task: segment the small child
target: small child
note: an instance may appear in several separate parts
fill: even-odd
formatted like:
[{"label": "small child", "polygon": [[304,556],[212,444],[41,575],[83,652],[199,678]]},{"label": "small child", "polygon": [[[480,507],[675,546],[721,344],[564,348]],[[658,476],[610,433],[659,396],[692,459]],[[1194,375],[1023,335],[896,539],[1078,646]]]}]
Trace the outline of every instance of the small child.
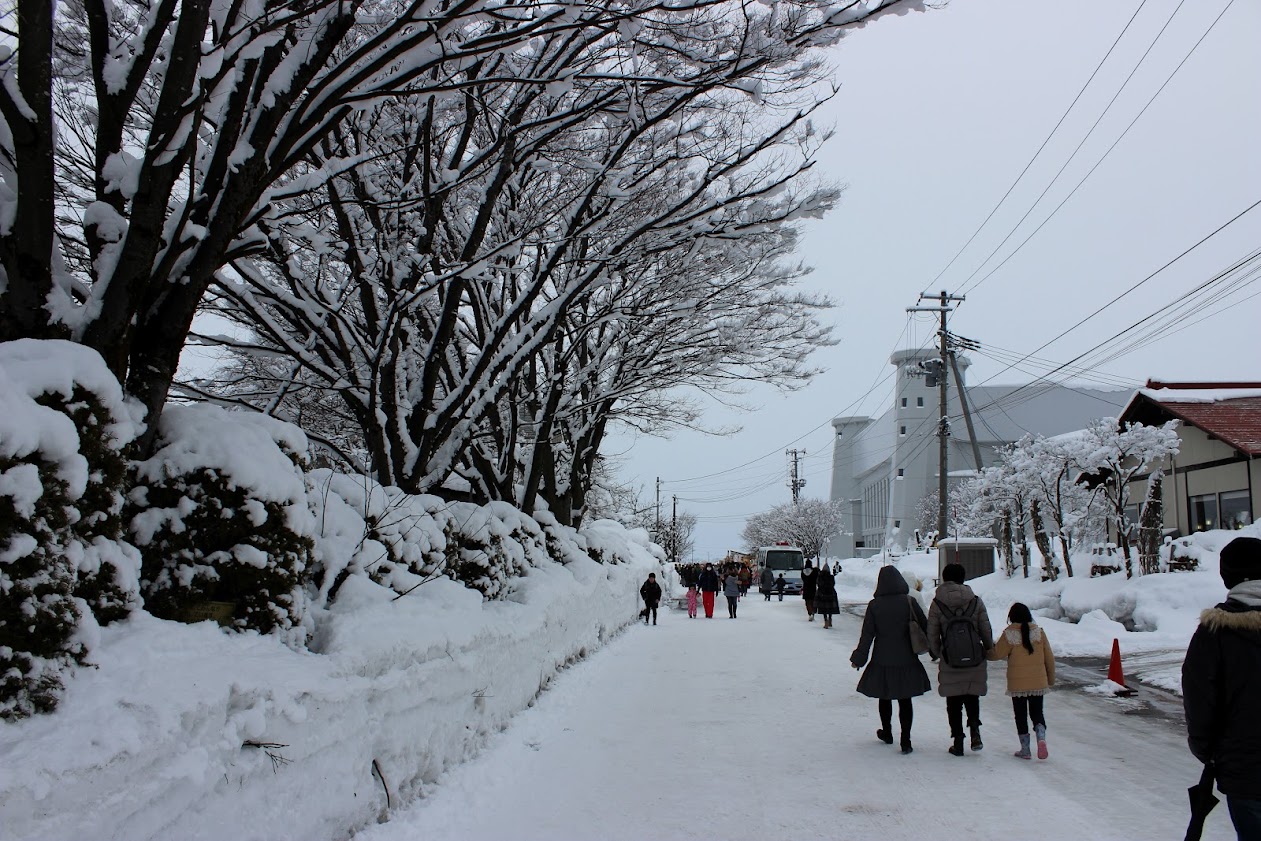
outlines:
[{"label": "small child", "polygon": [[695,584],[689,584],[687,595],[687,606],[689,618],[696,618],[698,611],[698,592]]},{"label": "small child", "polygon": [[1014,755],[1026,760],[1031,758],[1030,746],[1029,719],[1033,721],[1037,742],[1037,756],[1043,760],[1047,758],[1046,727],[1043,706],[1045,692],[1055,682],[1055,661],[1051,646],[1042,629],[1034,623],[1030,610],[1025,604],[1017,602],[1010,609],[1008,619],[1011,624],[999,635],[994,646],[986,655],[989,660],[1007,660],[1007,693],[1012,699],[1016,725],[1021,747]]}]

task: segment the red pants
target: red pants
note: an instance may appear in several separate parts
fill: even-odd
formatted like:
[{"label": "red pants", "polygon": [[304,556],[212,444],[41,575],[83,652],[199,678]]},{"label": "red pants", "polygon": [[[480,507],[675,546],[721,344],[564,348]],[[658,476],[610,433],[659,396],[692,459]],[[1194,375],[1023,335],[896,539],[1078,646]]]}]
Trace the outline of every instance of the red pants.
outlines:
[{"label": "red pants", "polygon": [[702,600],[706,618],[712,618],[715,604],[715,592],[704,591],[702,594]]}]

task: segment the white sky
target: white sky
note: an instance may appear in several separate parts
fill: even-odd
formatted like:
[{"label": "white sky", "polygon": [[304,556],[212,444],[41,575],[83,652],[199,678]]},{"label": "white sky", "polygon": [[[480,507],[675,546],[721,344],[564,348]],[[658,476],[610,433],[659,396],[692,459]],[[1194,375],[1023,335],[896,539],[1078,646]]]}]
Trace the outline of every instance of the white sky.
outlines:
[{"label": "white sky", "polygon": [[[1188,0],[1181,8],[1072,164],[994,260],[974,274],[1060,169],[1174,11],[1179,0],[952,0],[946,8],[884,20],[847,38],[834,57],[842,89],[826,111],[838,130],[819,161],[826,176],[849,185],[838,209],[807,229],[802,258],[817,269],[807,284],[830,294],[839,306],[829,314],[841,342],[813,359],[828,372],[788,397],[765,388],[743,398],[755,411],[738,415],[717,404],[704,421],[711,428],[740,424],[742,432],[725,438],[684,431],[667,440],[622,436],[605,447],[624,479],[643,487],[644,500],[652,500],[654,478],[662,477],[662,512],[668,517],[672,493],[699,519],[695,557],[713,557],[737,547],[745,516],[789,500],[786,448],[806,449],[804,496],[828,496],[833,415],[881,413],[891,402],[890,351],[933,341],[934,325],[927,314],[910,322],[905,310],[924,289],[968,290],[950,329],[994,349],[1030,353],[1261,199],[1261,6],[1245,0]],[[1147,379],[1261,379],[1252,332],[1261,313],[1261,284],[1240,288],[1222,312],[1172,335],[1167,333],[1094,371],[1138,385]],[[1261,246],[1261,206],[1037,356],[1062,363],[1109,337]],[[957,262],[934,281],[998,202],[1082,87],[1140,4],[1142,11],[1090,87],[1012,195]],[[1225,14],[1145,113],[1080,189],[1010,261],[978,283],[1055,208],[1125,129],[1224,8]],[[1003,364],[974,354],[968,382],[1025,383],[1047,368],[1003,371]]]}]

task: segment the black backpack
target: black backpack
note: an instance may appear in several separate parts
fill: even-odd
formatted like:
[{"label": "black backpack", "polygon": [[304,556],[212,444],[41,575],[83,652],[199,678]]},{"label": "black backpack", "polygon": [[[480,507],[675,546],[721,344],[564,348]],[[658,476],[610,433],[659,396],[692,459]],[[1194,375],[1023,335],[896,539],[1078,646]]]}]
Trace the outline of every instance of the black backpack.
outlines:
[{"label": "black backpack", "polygon": [[946,620],[942,630],[942,657],[946,664],[958,668],[974,667],[984,662],[985,658],[984,646],[980,636],[975,617],[978,599],[974,597],[965,607],[958,611],[951,610],[938,599],[934,599]]}]

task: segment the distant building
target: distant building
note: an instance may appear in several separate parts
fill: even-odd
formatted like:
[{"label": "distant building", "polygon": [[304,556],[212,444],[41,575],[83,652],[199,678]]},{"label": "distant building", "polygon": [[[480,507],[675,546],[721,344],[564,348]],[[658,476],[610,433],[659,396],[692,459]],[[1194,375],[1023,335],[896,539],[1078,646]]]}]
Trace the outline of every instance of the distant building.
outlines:
[{"label": "distant building", "polygon": [[[938,389],[926,376],[921,363],[938,358],[934,349],[896,351],[889,360],[898,370],[893,405],[878,418],[849,416],[832,419],[835,434],[830,499],[846,503],[847,518],[843,533],[832,542],[831,555],[838,557],[870,554],[886,545],[907,546],[916,543],[917,515],[922,501],[935,493],[938,483]],[[1118,416],[1133,392],[1127,389],[1113,390],[1044,385],[1032,386],[1007,385],[966,388],[984,468],[996,462],[996,450],[1028,434],[1053,436],[1084,428],[1093,418]],[[950,378],[948,413],[951,435],[948,447],[949,474],[977,470],[953,374]],[[961,356],[958,361],[965,382],[969,360]]]},{"label": "distant building", "polygon": [[[1164,527],[1167,534],[1182,535],[1212,529],[1239,529],[1261,517],[1261,382],[1231,383],[1162,383],[1149,380],[1148,387],[1135,393],[1119,416],[1119,421],[1158,425],[1174,419],[1179,420],[1179,453],[1163,465],[1162,497],[1164,504]],[[1147,475],[1136,477],[1129,490],[1132,505],[1126,516],[1137,524],[1139,507],[1147,494]]]}]

